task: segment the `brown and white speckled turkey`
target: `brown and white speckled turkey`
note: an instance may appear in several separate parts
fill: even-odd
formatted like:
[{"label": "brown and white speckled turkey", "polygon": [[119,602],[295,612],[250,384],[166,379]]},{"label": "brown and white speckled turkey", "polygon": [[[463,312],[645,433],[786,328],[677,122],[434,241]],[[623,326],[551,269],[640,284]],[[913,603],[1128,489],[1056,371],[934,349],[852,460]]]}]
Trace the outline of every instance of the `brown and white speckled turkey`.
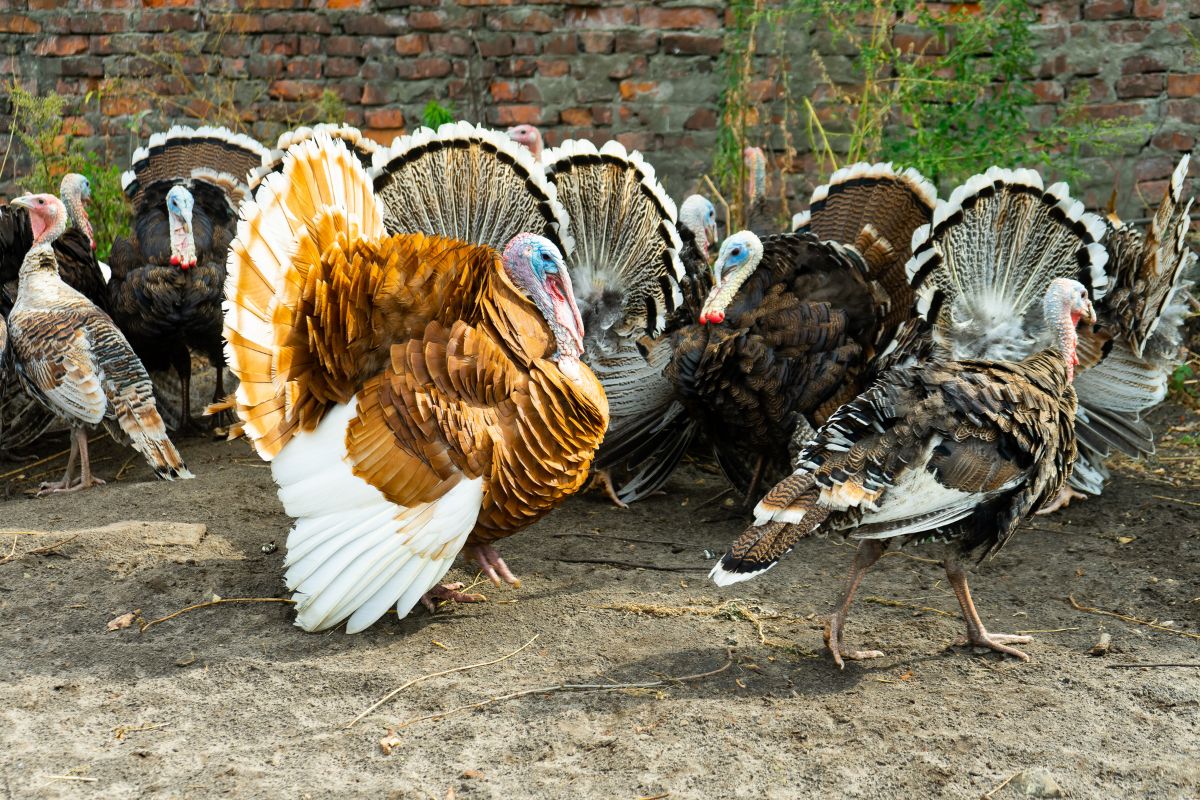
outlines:
[{"label": "brown and white speckled turkey", "polygon": [[1109,474],[1103,460],[1116,450],[1134,458],[1154,453],[1154,435],[1142,416],[1166,397],[1168,377],[1181,358],[1182,324],[1190,309],[1191,290],[1196,280],[1196,256],[1187,246],[1192,198],[1186,190],[1190,156],[1183,156],[1146,231],[1140,231],[1110,215],[1104,244],[1109,253],[1107,268],[1112,284],[1110,290],[1097,304],[1098,328],[1081,337],[1081,360],[1086,363],[1074,385],[1079,399],[1079,455],[1070,483],[1057,503],[1044,510],[1044,514],[1068,503],[1071,498],[1100,494]]},{"label": "brown and white speckled turkey", "polygon": [[1071,384],[1078,362],[1076,325],[1096,319],[1087,288],[1107,289],[1102,221],[1069,197],[1061,184],[1045,190],[1035,173],[994,169],[969,181],[937,206],[932,223],[917,232],[908,272],[921,285],[918,304],[931,322],[937,353],[974,344],[977,352],[898,364],[882,374],[864,394],[838,409],[799,454],[795,472],[776,485],[756,507],[755,520],[711,573],[720,586],[752,578],[773,567],[800,539],[818,532],[838,533],[861,541],[848,585],[826,628],[826,642],[840,666],[843,658],[870,658],[881,653],[844,649],[842,631],[853,595],[865,572],[889,545],[931,540],[942,541],[950,548],[944,565],[967,622],[967,642],[1026,659],[1009,644],[1029,639],[988,633],[974,608],[959,557],[994,554],[1012,535],[1022,520],[1055,497],[1068,478],[1075,456],[1075,394]]},{"label": "brown and white speckled turkey", "polygon": [[223,128],[205,127],[195,129],[178,126],[152,136],[147,146],[134,152],[131,169],[122,176],[123,188],[135,211],[132,237],[115,241],[110,258],[110,311],[151,373],[173,369],[179,377],[181,407],[176,415],[184,427],[191,424],[191,351],[205,356],[215,371],[215,398],[225,395],[221,305],[226,274],[226,256],[237,219],[237,209],[245,195],[247,173],[261,166],[268,152],[255,140]]},{"label": "brown and white speckled turkey", "polygon": [[[106,279],[95,254],[96,243],[85,206],[91,195],[90,183],[84,175],[69,172],[60,182],[60,198],[65,208],[70,225],[53,243],[59,273],[67,285],[79,291],[101,310],[108,309]],[[0,363],[0,447],[7,449],[25,448],[55,427],[56,417],[43,405],[24,391],[15,376],[3,376],[3,371],[12,368]],[[0,315],[7,315],[15,302],[21,265],[33,242],[33,235],[27,210],[18,206],[0,206]]]},{"label": "brown and white speckled turkey", "polygon": [[[75,491],[104,483],[92,475],[87,448],[87,429],[104,423],[115,438],[127,437],[159,477],[169,480],[192,477],[166,434],[165,426],[157,412],[149,376],[112,320],[85,296],[66,284],[61,278],[52,244],[65,230],[66,212],[61,201],[49,194],[20,197],[13,202],[29,210],[34,244],[25,257],[20,272],[17,299],[9,315],[12,357],[24,389],[73,428],[72,448],[64,478],[61,482],[42,484],[43,492]],[[81,462],[81,476],[77,482],[71,478],[77,456]]]},{"label": "brown and white speckled turkey", "polygon": [[711,442],[725,475],[748,498],[790,471],[793,435],[819,426],[835,408],[864,389],[872,373],[873,359],[886,348],[901,322],[914,315],[914,293],[904,273],[913,231],[931,219],[936,196],[933,187],[914,171],[896,171],[888,164],[857,164],[836,172],[828,185],[817,188],[798,232],[763,237],[744,230],[724,240],[714,270],[716,284],[687,324],[672,334],[673,354],[666,373],[678,397]]},{"label": "brown and white speckled turkey", "polygon": [[684,277],[676,207],[657,179],[653,168],[635,151],[630,153],[616,140],[597,147],[588,141],[569,141],[542,154],[543,167],[569,217],[575,248],[567,257],[584,322],[585,360],[603,384],[610,408],[610,426],[593,468],[618,506],[645,496],[662,485],[686,450],[694,428],[683,419],[663,370],[670,356],[670,343],[661,337],[682,301],[680,284]]}]

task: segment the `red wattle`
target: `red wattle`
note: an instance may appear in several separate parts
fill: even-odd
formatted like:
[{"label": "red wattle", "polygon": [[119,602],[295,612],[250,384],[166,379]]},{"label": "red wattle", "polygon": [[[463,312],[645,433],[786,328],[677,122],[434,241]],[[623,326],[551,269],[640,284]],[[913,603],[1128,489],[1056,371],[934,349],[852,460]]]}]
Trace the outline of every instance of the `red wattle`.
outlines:
[{"label": "red wattle", "polygon": [[715,311],[709,313],[709,321],[715,324],[718,324],[723,322],[725,318],[725,315],[723,311]]},{"label": "red wattle", "polygon": [[170,260],[171,265],[179,266],[181,263],[181,258],[177,255],[171,255]]},{"label": "red wattle", "polygon": [[704,325],[708,323],[707,314],[701,313],[698,319],[699,324]]}]

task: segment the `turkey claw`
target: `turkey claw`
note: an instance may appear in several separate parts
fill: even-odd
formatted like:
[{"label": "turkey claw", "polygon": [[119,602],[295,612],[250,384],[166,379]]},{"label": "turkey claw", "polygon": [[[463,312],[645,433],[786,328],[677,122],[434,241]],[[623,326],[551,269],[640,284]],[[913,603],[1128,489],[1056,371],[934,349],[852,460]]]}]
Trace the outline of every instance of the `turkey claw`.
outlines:
[{"label": "turkey claw", "polygon": [[1042,516],[1048,515],[1068,506],[1073,499],[1087,499],[1088,495],[1077,491],[1068,485],[1064,486],[1056,498],[1035,513]]},{"label": "turkey claw", "polygon": [[436,612],[438,601],[444,604],[449,602],[462,603],[485,602],[487,598],[481,594],[471,594],[458,591],[466,586],[461,582],[454,583],[439,585],[422,596],[420,602],[432,613]]},{"label": "turkey claw", "polygon": [[846,649],[843,645],[841,639],[842,632],[841,625],[838,623],[836,633],[834,629],[834,620],[832,619],[826,623],[824,634],[825,643],[839,669],[845,670],[844,658],[855,661],[867,660],[884,657],[883,651],[873,650],[858,650]]},{"label": "turkey claw", "polygon": [[967,636],[961,636],[952,643],[952,647],[969,646],[990,649],[997,652],[1013,656],[1024,662],[1030,661],[1030,657],[1024,652],[1012,647],[1007,646],[1008,643],[1028,643],[1032,641],[1032,637],[1023,635],[998,634],[983,631]]},{"label": "turkey claw", "polygon": [[474,559],[479,566],[482,573],[498,588],[503,581],[519,589],[521,582],[509,569],[503,559],[495,549],[488,545],[469,547],[465,549],[466,554]]}]

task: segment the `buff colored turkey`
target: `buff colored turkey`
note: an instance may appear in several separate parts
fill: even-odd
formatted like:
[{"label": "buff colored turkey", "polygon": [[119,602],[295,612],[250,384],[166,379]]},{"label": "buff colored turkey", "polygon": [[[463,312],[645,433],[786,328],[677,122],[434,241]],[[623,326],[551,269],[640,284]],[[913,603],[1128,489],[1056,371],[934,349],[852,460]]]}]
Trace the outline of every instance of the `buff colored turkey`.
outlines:
[{"label": "buff colored turkey", "polygon": [[[815,533],[841,533],[860,542],[846,589],[826,627],[826,642],[836,660],[879,657],[879,652],[847,649],[842,634],[852,597],[864,574],[890,545],[941,540],[950,548],[943,564],[967,622],[967,642],[1027,660],[1027,656],[1009,645],[1029,638],[989,633],[974,607],[959,558],[976,555],[981,559],[999,550],[1025,518],[1055,497],[1068,478],[1076,454],[1074,377],[1078,363],[1076,325],[1096,321],[1088,290],[1100,295],[1107,286],[1102,221],[1069,197],[1062,183],[1044,190],[1036,173],[994,169],[969,181],[937,206],[932,222],[915,233],[908,275],[919,288],[918,307],[932,325],[935,352],[944,352],[951,339],[968,332],[971,341],[986,341],[1004,357],[982,353],[901,363],[886,371],[864,394],[838,409],[799,454],[795,471],[772,489],[755,509],[755,520],[710,574],[720,586],[752,578],[773,567],[800,539]],[[1035,332],[1017,347],[1016,330]]]},{"label": "buff colored turkey", "polygon": [[[33,234],[32,246],[22,263],[16,302],[9,315],[11,346],[17,373],[25,390],[73,428],[72,447],[63,481],[42,484],[42,492],[72,492],[104,483],[91,473],[86,429],[105,423],[115,438],[127,437],[159,477],[168,480],[193,477],[170,441],[156,407],[148,374],[113,321],[82,294],[66,284],[61,277],[52,244],[65,231],[66,211],[62,202],[52,195],[21,196],[12,203],[28,210]],[[73,480],[72,475],[77,456],[80,461],[80,480]]]},{"label": "buff colored turkey", "polygon": [[607,401],[592,371],[581,362],[584,332],[562,250],[567,224],[550,185],[526,153],[501,135],[460,123],[417,132],[377,155],[372,179],[344,143],[319,132],[291,147],[279,172],[266,177],[244,211],[231,251],[225,329],[231,367],[241,382],[233,401],[245,433],[271,466],[286,512],[298,519],[288,538],[286,582],[296,601],[297,625],[307,630],[327,629],[346,620],[348,632],[362,631],[392,607],[402,618],[423,598],[477,599],[438,584],[460,552],[477,560],[493,580],[517,581],[491,545],[537,520],[582,486],[608,422]]}]

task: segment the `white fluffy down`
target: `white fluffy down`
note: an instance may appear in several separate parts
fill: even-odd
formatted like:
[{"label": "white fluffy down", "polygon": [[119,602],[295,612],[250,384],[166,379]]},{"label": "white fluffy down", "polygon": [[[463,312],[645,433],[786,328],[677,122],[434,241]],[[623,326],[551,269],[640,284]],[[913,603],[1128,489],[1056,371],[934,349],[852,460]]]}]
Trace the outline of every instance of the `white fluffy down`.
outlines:
[{"label": "white fluffy down", "polygon": [[296,599],[297,625],[310,632],[330,628],[348,618],[347,633],[356,633],[368,627],[394,605],[401,619],[445,575],[475,524],[482,501],[482,479],[463,480],[435,502],[405,508],[388,501],[380,491],[352,473],[347,457],[344,432],[355,414],[356,398],[331,410],[313,432],[296,435],[272,462],[272,470],[286,512],[297,519],[288,539],[286,583]]}]

